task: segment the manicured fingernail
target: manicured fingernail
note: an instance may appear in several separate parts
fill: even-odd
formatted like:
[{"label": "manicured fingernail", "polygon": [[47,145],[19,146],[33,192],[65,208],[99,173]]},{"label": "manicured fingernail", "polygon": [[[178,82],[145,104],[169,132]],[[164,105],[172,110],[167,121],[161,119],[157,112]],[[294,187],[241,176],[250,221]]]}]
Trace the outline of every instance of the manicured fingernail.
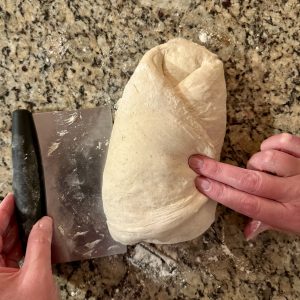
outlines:
[{"label": "manicured fingernail", "polygon": [[202,158],[198,155],[194,155],[189,158],[189,166],[194,170],[201,170],[203,167],[204,162]]},{"label": "manicured fingernail", "polygon": [[47,216],[43,217],[38,223],[38,226],[43,229],[48,230],[52,229],[53,222],[51,218]]},{"label": "manicured fingernail", "polygon": [[261,233],[272,228],[272,227],[260,221],[256,220],[251,220],[246,227],[244,232],[246,240],[248,241],[253,239],[255,238]]},{"label": "manicured fingernail", "polygon": [[258,230],[261,225],[261,223],[260,221],[252,220],[253,221],[249,222],[247,227],[245,231],[245,235],[247,241],[249,241],[255,238],[258,234]]},{"label": "manicured fingernail", "polygon": [[196,180],[196,184],[197,188],[203,191],[208,191],[210,188],[211,184],[210,180],[207,179],[202,177],[197,177]]}]

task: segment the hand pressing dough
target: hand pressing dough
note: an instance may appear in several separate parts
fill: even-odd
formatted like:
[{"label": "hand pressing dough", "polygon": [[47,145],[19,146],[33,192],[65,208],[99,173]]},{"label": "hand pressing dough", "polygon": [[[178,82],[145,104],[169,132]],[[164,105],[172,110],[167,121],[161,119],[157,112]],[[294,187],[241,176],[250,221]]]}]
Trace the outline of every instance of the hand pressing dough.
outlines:
[{"label": "hand pressing dough", "polygon": [[209,228],[215,217],[216,203],[199,193],[194,185],[195,174],[188,166],[189,155],[200,153],[219,160],[225,132],[226,116],[226,89],[222,62],[204,47],[183,39],[174,39],[165,44],[157,46],[146,53],[140,62],[125,88],[123,95],[119,101],[109,147],[103,180],[103,202],[109,230],[114,239],[124,244],[132,244],[142,241],[157,243],[175,243],[190,240],[197,237]]}]

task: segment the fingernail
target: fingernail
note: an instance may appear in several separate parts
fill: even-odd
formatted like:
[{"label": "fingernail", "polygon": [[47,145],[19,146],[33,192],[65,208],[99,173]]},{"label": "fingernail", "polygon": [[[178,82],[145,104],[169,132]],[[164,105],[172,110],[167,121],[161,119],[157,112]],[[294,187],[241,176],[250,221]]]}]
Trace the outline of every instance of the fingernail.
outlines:
[{"label": "fingernail", "polygon": [[255,238],[258,234],[258,230],[261,225],[261,222],[259,221],[253,220],[249,222],[247,228],[245,228],[245,237],[247,241],[249,241]]},{"label": "fingernail", "polygon": [[11,192],[9,192],[5,197],[4,199],[8,199],[9,197],[9,199],[14,198],[13,193]]},{"label": "fingernail", "polygon": [[188,162],[190,167],[194,170],[201,170],[203,167],[204,162],[202,158],[198,155],[195,155],[190,157]]},{"label": "fingernail", "polygon": [[256,220],[251,220],[246,227],[244,232],[246,240],[249,241],[255,238],[261,233],[271,228],[272,227],[260,221]]},{"label": "fingernail", "polygon": [[198,188],[203,191],[208,191],[210,188],[211,184],[210,180],[207,179],[202,177],[197,177],[196,180],[196,184],[197,188]]},{"label": "fingernail", "polygon": [[44,230],[48,230],[52,229],[53,222],[51,218],[47,216],[46,216],[42,218],[38,223],[39,228],[46,229]]}]

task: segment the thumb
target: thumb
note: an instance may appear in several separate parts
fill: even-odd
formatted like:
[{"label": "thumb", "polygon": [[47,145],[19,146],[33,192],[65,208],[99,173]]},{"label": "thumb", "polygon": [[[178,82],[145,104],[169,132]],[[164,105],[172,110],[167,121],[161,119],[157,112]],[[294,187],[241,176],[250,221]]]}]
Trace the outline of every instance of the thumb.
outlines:
[{"label": "thumb", "polygon": [[33,227],[30,233],[28,240],[27,246],[23,268],[35,272],[39,274],[42,270],[47,272],[51,270],[51,246],[53,226],[53,220],[49,217],[45,216],[36,223]]}]

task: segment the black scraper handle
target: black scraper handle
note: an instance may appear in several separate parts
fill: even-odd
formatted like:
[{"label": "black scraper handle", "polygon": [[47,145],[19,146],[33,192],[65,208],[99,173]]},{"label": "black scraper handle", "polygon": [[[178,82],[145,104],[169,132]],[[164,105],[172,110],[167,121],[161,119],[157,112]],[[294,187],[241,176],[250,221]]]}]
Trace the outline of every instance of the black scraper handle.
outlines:
[{"label": "black scraper handle", "polygon": [[13,112],[12,123],[12,151],[13,173],[13,189],[16,205],[17,221],[19,225],[19,232],[23,248],[25,250],[29,233],[35,222],[45,214],[44,203],[44,194],[42,170],[37,136],[32,115],[28,110],[17,110]]}]

